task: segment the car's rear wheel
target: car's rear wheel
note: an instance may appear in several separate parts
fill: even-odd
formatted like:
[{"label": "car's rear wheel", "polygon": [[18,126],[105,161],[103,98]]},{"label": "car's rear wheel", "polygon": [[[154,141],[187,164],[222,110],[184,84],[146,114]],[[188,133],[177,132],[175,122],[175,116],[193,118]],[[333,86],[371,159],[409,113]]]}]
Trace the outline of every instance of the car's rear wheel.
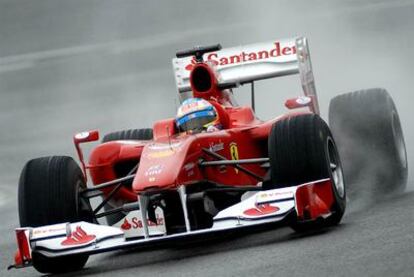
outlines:
[{"label": "car's rear wheel", "polygon": [[[142,129],[132,129],[119,131],[110,133],[104,136],[102,143],[119,140],[149,140],[153,139],[153,130],[150,128],[144,128]],[[107,223],[110,225],[113,225],[118,222],[126,216],[122,213],[117,213],[106,216]],[[113,201],[109,201],[104,207],[104,211],[111,210],[117,206]]]},{"label": "car's rear wheel", "polygon": [[[92,221],[93,218],[89,202],[79,197],[79,192],[85,185],[83,174],[81,170],[74,160],[70,157],[62,156],[52,156],[33,159],[26,163],[22,171],[19,182],[18,200],[20,224],[23,227],[35,227],[67,222],[86,221]],[[33,265],[39,272],[46,273],[57,273],[73,271],[82,268],[88,260],[88,255],[79,255],[57,258],[48,258],[34,251],[33,254]]]},{"label": "car's rear wheel", "polygon": [[372,193],[377,196],[388,195],[395,192],[400,192],[404,190],[407,182],[407,159],[405,143],[398,113],[391,97],[386,90],[378,88],[357,91],[340,95],[332,99],[329,108],[329,120],[331,129],[337,143],[339,152],[343,158],[345,180],[349,185],[349,198],[357,198],[365,192]]},{"label": "car's rear wheel", "polygon": [[271,187],[276,188],[294,186],[321,179],[330,178],[333,184],[332,189],[335,200],[332,208],[331,206],[332,213],[329,217],[315,221],[303,222],[294,222],[292,226],[296,231],[302,231],[335,225],[339,223],[344,213],[346,204],[346,194],[341,163],[334,140],[327,125],[318,115],[312,114],[301,115],[289,117],[274,124],[271,131],[268,144],[270,163]]}]

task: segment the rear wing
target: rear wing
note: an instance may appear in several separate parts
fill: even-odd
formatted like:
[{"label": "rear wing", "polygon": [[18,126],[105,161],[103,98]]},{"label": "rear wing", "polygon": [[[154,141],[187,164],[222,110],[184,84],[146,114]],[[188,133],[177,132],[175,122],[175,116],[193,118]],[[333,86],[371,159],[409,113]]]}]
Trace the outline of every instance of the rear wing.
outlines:
[{"label": "rear wing", "polygon": [[[219,77],[218,84],[221,87],[234,87],[259,80],[295,74],[299,74],[304,94],[312,99],[312,103],[311,110],[315,113],[319,114],[319,110],[317,97],[307,40],[304,36],[296,38],[277,40],[268,42],[230,48],[204,54],[203,59],[211,64],[214,68]],[[179,93],[191,91],[190,82],[190,72],[196,62],[194,57],[185,57],[181,58],[175,58],[172,60],[177,88]]]}]

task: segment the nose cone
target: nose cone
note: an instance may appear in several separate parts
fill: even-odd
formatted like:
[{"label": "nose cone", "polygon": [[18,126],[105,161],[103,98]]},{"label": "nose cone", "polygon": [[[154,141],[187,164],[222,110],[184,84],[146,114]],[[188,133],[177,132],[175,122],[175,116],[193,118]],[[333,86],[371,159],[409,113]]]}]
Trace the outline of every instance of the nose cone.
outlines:
[{"label": "nose cone", "polygon": [[190,136],[178,139],[172,139],[170,142],[168,139],[155,142],[146,145],[142,153],[138,171],[132,186],[133,190],[138,193],[149,188],[160,189],[160,190],[165,189],[173,188],[177,186],[177,180],[182,167],[186,159],[188,150],[190,145],[193,140]]}]

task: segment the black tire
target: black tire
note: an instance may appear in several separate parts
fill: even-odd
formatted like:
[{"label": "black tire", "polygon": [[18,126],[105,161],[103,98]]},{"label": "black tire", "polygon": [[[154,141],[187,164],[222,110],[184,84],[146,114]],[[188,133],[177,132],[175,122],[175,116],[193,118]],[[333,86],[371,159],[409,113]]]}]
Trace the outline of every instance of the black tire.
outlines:
[{"label": "black tire", "polygon": [[328,218],[315,221],[303,222],[294,222],[291,227],[297,231],[311,230],[337,225],[340,221],[345,211],[346,203],[346,199],[345,184],[342,177],[342,167],[339,155],[336,149],[335,143],[328,126],[318,115],[312,114],[295,116],[290,117],[275,123],[272,127],[268,142],[271,182],[274,188],[294,186],[321,179],[330,178],[333,182],[333,189],[335,200],[334,206],[332,208],[333,213]]},{"label": "black tire", "polygon": [[[34,159],[27,162],[22,171],[19,182],[18,200],[20,224],[23,227],[29,226],[34,227],[67,222],[86,221],[92,221],[92,217],[91,208],[88,202],[81,201],[78,195],[79,189],[84,188],[85,184],[83,174],[76,162],[71,157],[61,156],[53,156]],[[88,255],[80,255],[57,258],[47,258],[33,251],[33,265],[39,272],[46,273],[58,273],[67,272],[80,269],[84,266],[88,259]]]},{"label": "black tire", "polygon": [[408,169],[405,143],[398,113],[391,97],[385,89],[373,88],[339,95],[331,100],[329,110],[329,120],[331,129],[337,143],[339,152],[343,162],[345,179],[349,187],[349,198],[357,198],[367,192],[377,197],[381,197],[396,192],[402,192],[406,187]]},{"label": "black tire", "polygon": [[149,140],[153,139],[153,130],[150,128],[146,128],[142,129],[133,129],[114,132],[105,135],[102,141],[103,143],[106,142],[118,140]]},{"label": "black tire", "polygon": [[[102,143],[118,140],[149,140],[153,139],[153,130],[150,128],[144,128],[142,129],[134,129],[119,131],[107,134],[103,137]],[[122,219],[126,215],[122,213],[115,213],[117,214],[112,214],[105,217],[107,221],[108,225],[113,225]],[[108,211],[116,207],[109,201],[104,207],[104,211]]]}]

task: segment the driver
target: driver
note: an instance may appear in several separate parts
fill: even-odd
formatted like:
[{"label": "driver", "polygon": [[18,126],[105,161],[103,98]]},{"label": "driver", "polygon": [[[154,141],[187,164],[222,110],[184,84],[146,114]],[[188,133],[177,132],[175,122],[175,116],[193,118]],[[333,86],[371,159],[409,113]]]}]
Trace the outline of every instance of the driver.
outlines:
[{"label": "driver", "polygon": [[210,132],[217,131],[222,129],[217,111],[212,104],[207,101],[203,99],[197,98],[189,98],[184,101],[179,108],[177,113],[176,120],[176,124],[180,132],[194,133],[198,133],[204,131]]}]

